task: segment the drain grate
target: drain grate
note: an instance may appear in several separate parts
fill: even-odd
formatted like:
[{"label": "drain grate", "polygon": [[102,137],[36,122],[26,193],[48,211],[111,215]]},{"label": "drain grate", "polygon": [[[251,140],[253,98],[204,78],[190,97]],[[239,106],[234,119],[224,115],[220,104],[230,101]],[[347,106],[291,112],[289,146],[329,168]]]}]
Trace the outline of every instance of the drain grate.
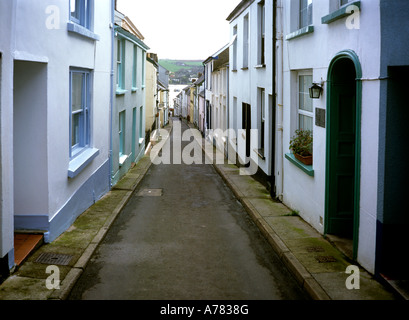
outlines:
[{"label": "drain grate", "polygon": [[163,195],[163,189],[143,189],[137,193],[137,196],[143,197],[146,196],[155,197],[159,197]]},{"label": "drain grate", "polygon": [[337,259],[332,256],[317,256],[316,259],[319,263],[326,263],[337,262]]},{"label": "drain grate", "polygon": [[35,262],[44,264],[55,265],[64,265],[62,266],[68,265],[73,257],[74,256],[64,254],[48,253],[42,253],[35,261]]},{"label": "drain grate", "polygon": [[310,246],[312,247],[308,247],[306,248],[307,252],[323,252],[325,251],[324,248],[323,248],[319,246]]}]

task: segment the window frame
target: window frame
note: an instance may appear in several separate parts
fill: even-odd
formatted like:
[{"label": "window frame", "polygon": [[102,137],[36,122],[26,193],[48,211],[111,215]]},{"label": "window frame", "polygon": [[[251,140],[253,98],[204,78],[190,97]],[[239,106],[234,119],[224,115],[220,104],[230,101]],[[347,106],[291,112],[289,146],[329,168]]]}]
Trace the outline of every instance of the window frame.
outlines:
[{"label": "window frame", "polygon": [[233,59],[232,71],[237,71],[237,62],[238,46],[237,39],[238,29],[238,25],[236,24],[233,28],[233,39],[235,36],[235,38],[232,45],[233,45],[233,55],[232,59]]},{"label": "window frame", "polygon": [[117,90],[124,90],[125,88],[125,40],[119,37],[117,39],[117,48],[116,57],[117,71],[116,84]]},{"label": "window frame", "polygon": [[[313,132],[314,126],[314,112],[313,99],[309,97],[309,88],[305,88],[303,89],[307,91],[301,92],[301,77],[307,77],[305,76],[311,77],[311,85],[313,82],[313,72],[304,71],[303,72],[299,72],[297,75],[297,125],[297,129],[310,130]],[[311,102],[311,111],[301,109],[301,101],[300,97],[301,93],[308,96],[308,98]],[[308,117],[311,118],[311,129],[309,129],[301,128],[300,123],[300,116]]]},{"label": "window frame", "polygon": [[247,70],[249,66],[249,55],[250,45],[250,15],[248,12],[243,18],[243,53],[242,70]]},{"label": "window frame", "polygon": [[[343,7],[343,6],[347,5],[355,0],[339,0],[339,8]],[[342,2],[345,1],[347,2],[343,4]]]},{"label": "window frame", "polygon": [[257,64],[260,66],[265,66],[266,59],[265,54],[266,56],[265,44],[266,22],[266,18],[265,20],[266,14],[265,1],[263,0],[258,3],[258,51]]},{"label": "window frame", "polygon": [[143,128],[143,123],[144,119],[143,114],[143,106],[140,106],[139,109],[139,127],[138,138],[139,146],[144,141]]},{"label": "window frame", "polygon": [[[92,74],[91,70],[76,68],[70,68],[69,79],[69,88],[70,92],[69,111],[70,116],[69,127],[69,155],[71,160],[81,154],[85,149],[90,148],[91,144],[91,88]],[[82,74],[81,95],[81,109],[73,111],[73,74]],[[79,115],[78,136],[78,143],[73,144],[73,124],[74,122],[73,117]]]},{"label": "window frame", "polygon": [[132,78],[132,87],[133,91],[136,91],[138,89],[137,74],[137,68],[138,62],[137,64],[138,52],[138,46],[134,44],[133,53],[133,61]]},{"label": "window frame", "polygon": [[126,110],[125,110],[118,112],[118,125],[119,145],[119,158],[127,154],[125,152],[126,146],[125,144],[126,140]]},{"label": "window frame", "polygon": [[145,87],[146,73],[146,51],[142,50],[142,54],[141,55],[142,59],[141,72],[142,77],[141,84],[142,89],[146,88]]},{"label": "window frame", "polygon": [[266,136],[265,137],[266,129],[265,131],[266,119],[265,117],[266,113],[266,105],[265,88],[258,87],[258,117],[259,134],[258,149],[263,152],[265,148]]},{"label": "window frame", "polygon": [[[91,29],[91,22],[92,14],[91,16],[92,8],[92,4],[90,0],[70,0],[70,21],[71,21],[85,28],[90,29]],[[78,12],[74,17],[72,9],[74,5],[75,7],[75,12],[79,11]]]},{"label": "window frame", "polygon": [[[299,16],[298,29],[306,28],[307,27],[312,25],[313,23],[313,0],[299,0]],[[306,1],[306,7],[303,7],[303,3],[305,3]],[[303,16],[303,13],[306,12],[306,17]],[[303,19],[303,18],[306,18],[305,25]],[[311,1],[311,4],[309,4],[309,1]],[[312,5],[311,6],[311,7],[308,6]],[[311,13],[310,11],[311,9]]]}]

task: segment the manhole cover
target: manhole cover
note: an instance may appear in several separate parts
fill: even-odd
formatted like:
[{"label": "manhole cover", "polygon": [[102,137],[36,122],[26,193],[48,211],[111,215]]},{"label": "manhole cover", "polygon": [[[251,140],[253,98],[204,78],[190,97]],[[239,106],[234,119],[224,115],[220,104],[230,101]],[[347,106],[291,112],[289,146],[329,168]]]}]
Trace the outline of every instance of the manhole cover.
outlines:
[{"label": "manhole cover", "polygon": [[163,189],[143,189],[137,193],[137,196],[144,197],[144,196],[159,197],[163,195]]},{"label": "manhole cover", "polygon": [[306,248],[307,252],[323,252],[325,251],[324,248],[323,248],[319,246],[310,246],[312,247],[308,247]]},{"label": "manhole cover", "polygon": [[71,260],[73,256],[64,254],[48,253],[42,253],[35,261],[35,262],[44,264],[55,265],[68,265]]},{"label": "manhole cover", "polygon": [[332,256],[317,256],[316,259],[319,263],[326,263],[337,262],[337,260]]}]

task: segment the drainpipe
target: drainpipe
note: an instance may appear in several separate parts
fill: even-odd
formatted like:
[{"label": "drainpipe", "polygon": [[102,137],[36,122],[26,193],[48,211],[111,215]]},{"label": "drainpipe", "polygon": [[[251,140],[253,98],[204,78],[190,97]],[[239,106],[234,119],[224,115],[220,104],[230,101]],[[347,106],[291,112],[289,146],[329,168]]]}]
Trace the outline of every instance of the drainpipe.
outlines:
[{"label": "drainpipe", "polygon": [[206,135],[207,127],[208,127],[207,120],[207,113],[206,96],[207,85],[206,76],[206,66],[204,62],[202,62],[203,67],[204,83],[204,125],[202,135],[205,139]]},{"label": "drainpipe", "polygon": [[112,159],[113,149],[113,141],[112,132],[113,124],[112,126],[113,118],[113,114],[114,94],[113,90],[114,86],[114,53],[115,31],[115,8],[116,0],[111,0],[111,38],[112,38],[111,45],[111,64],[110,85],[111,83],[110,92],[110,113],[109,126],[110,130],[109,132],[110,136],[109,159],[109,182],[110,190],[112,187],[112,177],[113,163]]},{"label": "drainpipe", "polygon": [[226,145],[227,147],[226,154],[228,160],[229,158],[229,152],[230,136],[230,132],[229,127],[230,129],[229,113],[230,115],[229,109],[230,105],[229,100],[229,65],[228,63],[226,69],[227,67],[226,78],[227,78],[226,82],[226,92],[227,92],[226,96],[226,100],[227,118],[227,125],[226,129],[228,133],[227,136],[227,141]]},{"label": "drainpipe", "polygon": [[283,28],[282,11],[283,5],[282,0],[275,0],[276,33],[275,37],[276,41],[275,45],[277,57],[276,61],[277,63],[276,73],[277,71],[277,115],[277,156],[277,170],[278,174],[277,185],[277,196],[282,202],[283,194],[283,135]]},{"label": "drainpipe", "polygon": [[276,198],[276,188],[277,184],[276,173],[276,168],[277,150],[278,150],[276,140],[277,134],[276,136],[277,126],[276,127],[277,119],[277,60],[276,56],[277,50],[277,8],[277,0],[273,0],[273,32],[272,55],[272,88],[273,92],[272,101],[274,107],[273,111],[276,112],[272,114],[271,141],[271,155],[272,153],[271,162],[271,168],[270,166],[271,173],[271,177],[270,184],[271,182],[270,190],[270,194],[272,198]]}]

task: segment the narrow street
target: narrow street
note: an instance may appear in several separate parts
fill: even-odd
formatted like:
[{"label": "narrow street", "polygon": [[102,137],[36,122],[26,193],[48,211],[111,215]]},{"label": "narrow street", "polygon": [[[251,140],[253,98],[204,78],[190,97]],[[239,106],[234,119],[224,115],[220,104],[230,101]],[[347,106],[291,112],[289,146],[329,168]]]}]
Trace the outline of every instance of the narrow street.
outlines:
[{"label": "narrow street", "polygon": [[[262,236],[241,205],[211,165],[185,165],[161,165],[152,166],[129,202],[117,219],[90,261],[87,267],[71,293],[70,300],[82,300],[119,299],[123,300],[144,299],[151,300],[258,299],[286,300],[307,298],[290,274],[281,263],[268,243]],[[182,124],[182,130],[187,130],[186,124]],[[173,142],[172,134],[169,143]],[[182,147],[189,143],[183,142]]]}]

